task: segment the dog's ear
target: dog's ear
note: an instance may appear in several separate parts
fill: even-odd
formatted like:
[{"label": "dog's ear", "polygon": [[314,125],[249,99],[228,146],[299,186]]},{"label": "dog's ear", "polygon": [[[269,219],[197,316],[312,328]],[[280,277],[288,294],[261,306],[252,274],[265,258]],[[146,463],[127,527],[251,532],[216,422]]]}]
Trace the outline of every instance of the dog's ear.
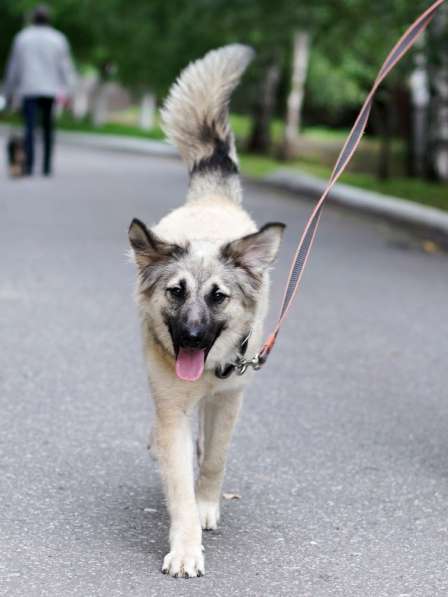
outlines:
[{"label": "dog's ear", "polygon": [[221,253],[225,260],[229,260],[236,266],[248,271],[253,274],[258,275],[262,274],[274,261],[279,249],[285,227],[285,224],[279,223],[267,223],[258,232],[250,234],[227,244],[222,248]]},{"label": "dog's ear", "polygon": [[142,269],[152,265],[158,264],[169,259],[181,256],[187,250],[179,245],[162,240],[159,236],[146,227],[144,223],[134,217],[131,223],[128,234],[129,240],[135,256],[136,264]]}]

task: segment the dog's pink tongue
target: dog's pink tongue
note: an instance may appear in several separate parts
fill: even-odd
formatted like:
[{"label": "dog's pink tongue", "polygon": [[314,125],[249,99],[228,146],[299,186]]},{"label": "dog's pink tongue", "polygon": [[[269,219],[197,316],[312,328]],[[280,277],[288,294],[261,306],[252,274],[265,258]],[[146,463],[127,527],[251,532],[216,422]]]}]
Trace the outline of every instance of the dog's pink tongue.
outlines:
[{"label": "dog's pink tongue", "polygon": [[177,377],[185,381],[195,381],[199,379],[203,373],[205,360],[205,350],[187,350],[180,347],[176,362],[176,371]]}]

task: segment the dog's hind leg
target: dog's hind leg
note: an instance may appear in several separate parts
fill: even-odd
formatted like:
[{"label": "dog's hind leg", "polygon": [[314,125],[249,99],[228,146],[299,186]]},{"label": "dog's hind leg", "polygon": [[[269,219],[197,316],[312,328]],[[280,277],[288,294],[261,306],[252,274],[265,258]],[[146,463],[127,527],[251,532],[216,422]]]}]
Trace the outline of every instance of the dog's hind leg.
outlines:
[{"label": "dog's hind leg", "polygon": [[156,418],[155,435],[157,454],[165,489],[169,513],[171,521],[170,532],[170,551],[165,557],[163,562],[162,571],[173,576],[182,576],[187,577],[204,575],[204,560],[201,541],[201,529],[195,497],[194,488],[193,459],[193,445],[190,426],[190,418],[182,408],[173,406],[169,400],[166,406],[163,402],[156,407]]},{"label": "dog's hind leg", "polygon": [[204,410],[203,414],[204,450],[199,476],[196,486],[196,497],[202,529],[216,529],[220,515],[220,497],[224,473],[227,451],[234,426],[238,416],[243,393],[239,392],[220,394],[206,400],[202,406]]}]

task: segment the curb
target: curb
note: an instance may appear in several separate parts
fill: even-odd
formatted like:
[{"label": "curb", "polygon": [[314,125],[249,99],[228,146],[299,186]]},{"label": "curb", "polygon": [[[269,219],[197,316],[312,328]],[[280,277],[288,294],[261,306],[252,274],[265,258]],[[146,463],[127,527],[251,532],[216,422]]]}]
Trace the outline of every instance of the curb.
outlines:
[{"label": "curb", "polygon": [[[58,129],[56,133],[56,141],[66,145],[78,146],[88,148],[122,152],[126,152],[159,157],[179,157],[176,149],[165,141],[139,138],[121,135],[75,132]],[[0,124],[0,135],[5,136],[9,135],[13,131],[20,131],[20,127],[17,125]]]},{"label": "curb", "polygon": [[[384,218],[395,222],[432,229],[448,237],[448,213],[436,208],[424,206],[411,201],[365,190],[338,182],[329,195],[331,202],[347,208]],[[90,133],[58,131],[58,140],[67,145],[122,152],[126,152],[158,157],[179,158],[176,148],[163,141],[137,138],[117,135]],[[251,178],[254,182],[275,188],[299,194],[314,199],[320,198],[326,186],[326,182],[312,175],[280,169],[273,173],[262,178]],[[7,125],[0,125],[0,134],[7,134],[12,128]]]},{"label": "curb", "polygon": [[[438,209],[421,205],[411,201],[365,190],[338,182],[329,195],[330,201],[343,207],[381,217],[399,223],[432,229],[448,237],[448,213]],[[80,145],[91,148],[130,152],[152,156],[178,158],[178,154],[175,148],[164,141],[140,139],[116,135],[107,135],[70,132],[60,131],[58,135],[61,142],[72,145]],[[291,172],[287,170],[279,170],[260,179],[255,178],[254,181],[270,187],[284,190],[306,196],[312,199],[318,199],[322,194],[326,186],[326,182],[314,176],[299,172]]]},{"label": "curb", "polygon": [[[329,195],[330,201],[341,206],[388,219],[397,222],[433,229],[444,235],[448,236],[448,213],[436,208],[424,206],[406,199],[402,199],[365,190],[338,182]],[[317,200],[325,190],[326,182],[309,174],[291,172],[284,170],[279,170],[262,178],[262,182],[274,187],[308,196]],[[448,187],[447,189],[447,202],[448,200]]]},{"label": "curb", "polygon": [[71,132],[60,130],[57,134],[58,141],[68,145],[87,147],[89,148],[134,153],[159,157],[179,157],[175,148],[164,141],[137,138],[117,135]]}]

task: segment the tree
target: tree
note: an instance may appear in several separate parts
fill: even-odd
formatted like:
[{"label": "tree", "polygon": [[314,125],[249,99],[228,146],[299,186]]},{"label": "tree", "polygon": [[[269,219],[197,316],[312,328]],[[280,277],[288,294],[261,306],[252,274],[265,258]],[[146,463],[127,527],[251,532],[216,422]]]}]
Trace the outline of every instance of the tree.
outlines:
[{"label": "tree", "polygon": [[429,84],[427,61],[424,49],[424,44],[420,43],[417,50],[414,54],[414,68],[410,75],[409,80],[411,111],[410,136],[408,146],[408,175],[422,177],[426,175],[428,166],[427,152],[428,144],[428,120],[430,99]]},{"label": "tree", "polygon": [[307,31],[298,31],[294,34],[293,43],[293,63],[291,81],[291,88],[288,96],[285,127],[285,133],[283,151],[283,155],[286,159],[295,156],[299,142],[298,134],[302,123],[301,121],[302,109],[304,103],[305,89],[305,84],[309,65],[310,43],[310,33]]},{"label": "tree", "polygon": [[268,153],[271,148],[271,142],[270,125],[274,113],[278,86],[281,74],[279,61],[277,57],[272,57],[272,61],[264,67],[264,74],[261,78],[259,86],[259,92],[254,102],[253,115],[253,123],[248,145],[249,151],[259,153]]},{"label": "tree", "polygon": [[[310,48],[309,69],[296,67],[295,90],[289,103],[286,147],[295,145],[302,117],[302,105],[329,120],[339,118],[343,112],[357,107],[369,89],[383,58],[405,26],[428,4],[429,0],[393,0],[379,0],[372,2],[365,0],[316,0],[299,3],[294,0],[197,0],[135,0],[131,3],[124,0],[59,0],[54,5],[54,23],[68,34],[76,61],[94,66],[100,77],[112,64],[114,75],[142,99],[151,93],[159,100],[164,96],[175,77],[186,64],[214,47],[231,42],[247,43],[257,50],[257,58],[235,100],[239,109],[251,113],[253,122],[249,148],[259,151],[269,151],[271,147],[271,123],[273,115],[280,112],[279,105],[286,107],[294,61],[292,51],[295,32],[301,31]],[[383,140],[379,164],[383,175],[387,174],[390,140],[396,129],[392,116],[397,89],[401,90],[413,66],[411,59],[399,64],[383,86],[373,113],[372,126]],[[12,36],[21,24],[23,14],[35,5],[35,0],[3,0],[0,24],[0,60],[4,61]],[[433,130],[439,131],[444,108],[444,69],[437,67],[446,48],[437,42],[442,49],[439,58],[430,58],[428,71],[433,98]],[[440,164],[443,151],[435,149],[434,164]],[[444,147],[435,137],[433,148]],[[307,56],[302,49],[295,56]],[[309,73],[305,81],[303,74],[306,69]]]},{"label": "tree", "polygon": [[429,73],[431,96],[431,118],[429,151],[430,161],[430,171],[438,180],[448,181],[448,5],[444,4],[440,8],[434,19],[428,35]]},{"label": "tree", "polygon": [[[383,59],[405,29],[428,4],[428,0],[418,0],[412,4],[404,0],[397,0],[391,5],[387,0],[378,0],[374,3],[363,0],[347,0],[339,17],[332,20],[331,35],[317,35],[314,41],[314,50],[311,62],[309,85],[312,103],[335,110],[347,106],[358,106],[369,91]],[[378,162],[378,173],[380,177],[388,177],[390,170],[391,140],[398,131],[396,103],[413,68],[412,56],[408,56],[395,67],[381,87],[375,98],[370,126],[381,141]]]}]

